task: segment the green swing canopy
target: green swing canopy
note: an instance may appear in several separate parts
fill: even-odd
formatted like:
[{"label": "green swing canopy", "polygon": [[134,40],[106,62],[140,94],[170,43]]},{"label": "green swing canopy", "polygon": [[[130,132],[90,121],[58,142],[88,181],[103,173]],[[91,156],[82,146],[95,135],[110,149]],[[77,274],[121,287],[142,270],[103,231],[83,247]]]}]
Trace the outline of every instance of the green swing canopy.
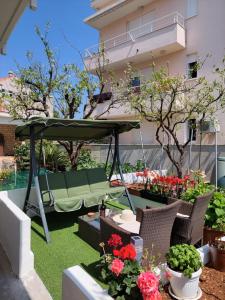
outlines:
[{"label": "green swing canopy", "polygon": [[115,132],[119,134],[130,131],[132,129],[140,129],[140,122],[132,120],[81,120],[67,119],[49,118],[33,117],[23,125],[17,126],[15,134],[17,138],[21,140],[30,139],[30,127],[33,127],[34,131],[35,139],[43,138],[49,140],[64,140],[68,141],[79,140],[97,140],[109,136]]}]

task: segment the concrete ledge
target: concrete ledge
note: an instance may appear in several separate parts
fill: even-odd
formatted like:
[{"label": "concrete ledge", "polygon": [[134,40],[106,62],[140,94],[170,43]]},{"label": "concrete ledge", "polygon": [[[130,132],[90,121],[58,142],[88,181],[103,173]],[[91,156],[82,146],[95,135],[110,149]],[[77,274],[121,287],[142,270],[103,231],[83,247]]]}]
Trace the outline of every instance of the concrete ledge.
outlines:
[{"label": "concrete ledge", "polygon": [[64,270],[63,276],[62,287],[62,300],[112,300],[113,298],[108,295],[107,291],[103,290],[99,284],[97,284],[95,280],[85,271],[79,266],[75,266],[68,269]]},{"label": "concrete ledge", "polygon": [[7,199],[2,199],[0,194],[0,242],[9,259],[12,269],[15,275],[21,278],[34,269],[34,256],[31,250],[31,222],[30,218],[25,215],[11,200]]}]

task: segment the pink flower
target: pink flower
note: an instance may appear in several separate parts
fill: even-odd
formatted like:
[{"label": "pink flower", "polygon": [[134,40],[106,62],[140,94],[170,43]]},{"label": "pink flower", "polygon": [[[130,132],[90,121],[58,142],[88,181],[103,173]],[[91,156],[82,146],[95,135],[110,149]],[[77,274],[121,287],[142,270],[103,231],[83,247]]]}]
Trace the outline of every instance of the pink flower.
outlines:
[{"label": "pink flower", "polygon": [[137,281],[137,284],[142,294],[144,300],[160,300],[161,298],[161,296],[158,290],[159,285],[159,281],[157,277],[154,273],[148,272],[144,272],[140,274]]},{"label": "pink flower", "polygon": [[121,273],[124,267],[124,264],[120,259],[116,258],[112,261],[111,267],[110,267],[112,272],[118,277]]}]

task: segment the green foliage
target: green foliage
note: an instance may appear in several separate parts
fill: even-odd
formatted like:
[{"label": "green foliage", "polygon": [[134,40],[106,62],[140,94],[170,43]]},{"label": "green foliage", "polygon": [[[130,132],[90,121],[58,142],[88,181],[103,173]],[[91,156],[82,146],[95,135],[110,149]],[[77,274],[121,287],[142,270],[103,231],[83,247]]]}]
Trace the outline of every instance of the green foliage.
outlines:
[{"label": "green foliage", "polygon": [[101,278],[109,287],[108,292],[114,299],[119,300],[123,300],[121,299],[127,300],[131,299],[133,300],[137,300],[141,298],[140,291],[137,286],[137,278],[140,273],[141,268],[139,264],[135,259],[134,261],[126,260],[124,262],[124,267],[122,272],[118,278],[113,273],[109,271],[109,263],[111,263],[113,259],[113,255],[108,254],[102,257],[101,263],[97,266],[101,268]]},{"label": "green foliage", "polygon": [[91,150],[89,149],[82,148],[79,155],[77,163],[77,168],[78,170],[82,169],[86,169],[95,168],[99,166],[99,164],[92,158],[91,154]]},{"label": "green foliage", "polygon": [[219,191],[214,192],[213,197],[209,204],[208,209],[205,216],[205,225],[211,228],[217,229],[223,231],[225,231],[225,191],[221,190]]},{"label": "green foliage", "polygon": [[185,277],[191,278],[192,274],[193,273],[199,270],[202,266],[201,258],[199,253],[193,245],[181,244],[179,245],[171,246],[168,253],[166,255],[167,263],[170,268],[175,271],[183,273]]},{"label": "green foliage", "polygon": [[191,176],[193,179],[193,185],[187,188],[187,190],[181,194],[181,199],[188,202],[194,203],[196,198],[197,197],[209,192],[215,190],[215,186],[207,184],[205,181],[206,176],[205,173],[200,170],[194,170],[196,171],[191,171]]},{"label": "green foliage", "polygon": [[[68,156],[65,151],[62,150],[57,143],[55,143],[48,141],[43,141],[43,147],[45,155],[46,165],[47,166],[44,166],[43,156],[41,159],[38,163],[42,166],[40,167],[46,167],[49,170],[54,171],[58,171],[58,170],[62,171],[69,167],[69,160]],[[30,149],[30,143],[28,142],[24,142],[24,143],[16,145],[14,149],[15,157],[19,169],[23,170],[30,167],[29,166],[30,162],[29,163]],[[40,145],[41,144],[37,143],[36,148],[36,158],[39,159],[39,155]]]},{"label": "green foliage", "polygon": [[182,192],[181,199],[188,202],[194,203],[196,198],[197,197],[204,194],[209,192],[213,190],[214,190],[215,187],[211,185],[205,184],[204,182],[200,182],[193,187],[188,188],[183,194]]},{"label": "green foliage", "polygon": [[8,169],[1,169],[0,172],[0,181],[4,181],[5,180],[11,175],[12,171]]},{"label": "green foliage", "polygon": [[14,147],[14,154],[17,165],[19,169],[23,170],[29,167],[29,159],[30,147],[29,143],[25,142],[18,144]]},{"label": "green foliage", "polygon": [[[43,143],[43,147],[45,155],[46,165],[45,167],[49,170],[56,172],[57,171],[64,171],[68,168],[70,164],[68,156],[66,152],[56,143],[54,143],[50,141],[44,141]],[[43,156],[40,162],[42,167],[43,166],[44,166]],[[39,154],[40,153],[36,153],[37,158]],[[36,149],[39,149],[38,145]]]}]

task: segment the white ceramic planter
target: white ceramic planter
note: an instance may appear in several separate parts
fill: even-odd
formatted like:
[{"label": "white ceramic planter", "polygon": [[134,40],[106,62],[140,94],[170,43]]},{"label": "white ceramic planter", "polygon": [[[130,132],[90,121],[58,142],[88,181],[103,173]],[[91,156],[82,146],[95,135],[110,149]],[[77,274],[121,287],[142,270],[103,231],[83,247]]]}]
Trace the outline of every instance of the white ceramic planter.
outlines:
[{"label": "white ceramic planter", "polygon": [[201,267],[197,272],[193,273],[191,278],[185,277],[182,273],[171,270],[167,265],[167,270],[170,274],[171,276],[169,280],[172,288],[173,293],[178,297],[182,299],[194,299],[196,298],[198,294],[199,284],[199,279],[202,272],[202,271]]}]

